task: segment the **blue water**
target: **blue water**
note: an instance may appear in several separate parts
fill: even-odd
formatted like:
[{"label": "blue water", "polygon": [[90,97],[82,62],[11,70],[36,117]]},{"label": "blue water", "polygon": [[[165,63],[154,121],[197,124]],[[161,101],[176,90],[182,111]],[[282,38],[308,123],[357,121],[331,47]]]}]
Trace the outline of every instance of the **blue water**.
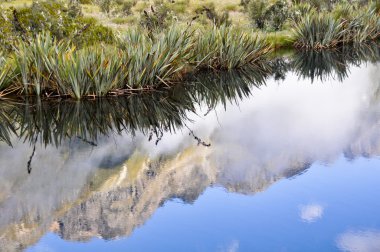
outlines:
[{"label": "blue water", "polygon": [[[149,139],[149,133],[137,131],[133,135],[125,131],[118,134],[99,135],[95,145],[76,137],[62,140],[59,144],[46,144],[40,139],[10,132],[0,135],[8,141],[0,142],[0,251],[56,252],[63,251],[232,251],[329,251],[380,252],[380,85],[379,80],[380,64],[368,64],[351,67],[344,80],[329,78],[314,79],[301,78],[292,70],[282,80],[268,79],[266,85],[250,90],[252,94],[237,101],[218,105],[210,111],[201,101],[197,106],[197,113],[186,114],[186,126],[171,132],[164,132],[161,137]],[[65,125],[70,133],[75,120]],[[33,129],[33,122],[25,121],[25,125]],[[30,160],[32,169],[28,172],[26,165]],[[197,138],[212,146],[199,144]],[[0,124],[1,131],[10,125]]]},{"label": "blue water", "polygon": [[[47,234],[40,240],[38,245],[27,251],[337,251],[340,246],[337,242],[340,236],[347,232],[368,230],[372,232],[380,232],[380,202],[377,195],[380,190],[380,160],[375,158],[369,159],[362,158],[352,161],[348,161],[342,157],[329,166],[315,164],[305,173],[292,179],[284,179],[272,185],[268,189],[253,196],[242,195],[227,192],[223,188],[217,187],[208,188],[193,204],[184,204],[177,200],[170,201],[156,211],[152,218],[141,227],[136,229],[130,237],[107,241],[95,238],[85,243],[66,242],[56,235],[51,233]],[[300,217],[302,206],[315,205],[321,207],[322,213],[309,222]]]}]

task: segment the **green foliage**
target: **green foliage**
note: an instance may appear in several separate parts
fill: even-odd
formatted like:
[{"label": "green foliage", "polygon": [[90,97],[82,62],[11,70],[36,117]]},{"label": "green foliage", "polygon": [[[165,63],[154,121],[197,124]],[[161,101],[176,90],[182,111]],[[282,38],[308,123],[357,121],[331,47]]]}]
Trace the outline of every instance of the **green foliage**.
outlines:
[{"label": "green foliage", "polygon": [[14,76],[14,66],[13,62],[8,59],[6,59],[1,51],[0,52],[0,97],[7,93],[9,91],[8,88],[11,83],[12,79]]},{"label": "green foliage", "polygon": [[93,0],[79,0],[79,3],[82,4],[92,4],[93,2]]},{"label": "green foliage", "polygon": [[94,58],[91,51],[87,49],[76,51],[72,49],[65,52],[58,54],[57,60],[53,70],[59,85],[60,90],[63,94],[67,94],[74,98],[79,99],[85,94],[89,94],[90,86],[90,77],[88,73],[88,69],[94,62]]},{"label": "green foliage", "polygon": [[82,57],[86,57],[90,58],[91,64],[86,65],[86,69],[90,79],[91,87],[89,91],[97,96],[103,96],[107,95],[110,91],[119,88],[123,88],[127,74],[128,74],[123,68],[123,62],[120,60],[122,52],[115,49],[106,50],[97,46],[96,48],[89,48],[81,52]]},{"label": "green foliage", "polygon": [[308,15],[299,22],[294,24],[293,35],[296,41],[295,46],[300,48],[317,49],[332,48],[343,44],[356,43],[363,43],[375,40],[380,37],[380,18],[373,6],[365,7],[358,9],[349,6],[337,5],[337,9],[331,14],[312,14]]},{"label": "green foliage", "polygon": [[260,63],[265,55],[270,51],[269,47],[265,40],[251,34],[238,29],[235,27],[230,27],[224,26],[218,27],[214,26],[212,30],[203,31],[199,36],[194,51],[195,62],[199,68],[229,69],[240,68],[245,65]]},{"label": "green foliage", "polygon": [[78,49],[72,44],[52,38],[51,33],[40,33],[30,41],[19,40],[15,45],[15,51],[5,60],[3,56],[0,62],[1,66],[14,66],[15,72],[8,67],[2,68],[0,83],[0,91],[10,86],[26,95],[48,96],[52,94],[60,96],[69,96],[76,99],[80,99],[84,96],[104,96],[110,94],[120,95],[139,90],[150,90],[163,86],[168,87],[181,80],[186,73],[197,68],[229,69],[241,68],[245,65],[260,65],[266,55],[270,50],[265,41],[251,34],[232,27],[222,26],[200,32],[193,31],[190,26],[170,26],[166,31],[157,33],[152,36],[142,30],[129,30],[124,37],[118,41],[118,48],[102,46],[94,46]]},{"label": "green foliage", "polygon": [[304,16],[314,14],[317,12],[317,9],[308,3],[299,3],[291,6],[289,12],[289,16],[292,21],[296,23],[300,22]]},{"label": "green foliage", "polygon": [[51,38],[50,34],[45,34],[41,33],[36,36],[32,43],[28,43],[23,41],[19,41],[16,47],[14,58],[16,65],[16,70],[20,73],[21,77],[21,81],[25,92],[27,94],[31,93],[32,91],[38,95],[41,95],[41,90],[43,90],[49,78],[50,70],[47,66],[47,62],[56,52],[54,49],[58,46],[55,40]]},{"label": "green foliage", "polygon": [[314,15],[308,15],[295,25],[293,32],[295,39],[296,39],[295,46],[300,48],[315,49],[320,49],[331,48],[336,46],[340,43],[344,43],[344,36],[346,31],[342,23],[334,19],[331,15],[316,14]]},{"label": "green foliage", "polygon": [[31,41],[36,34],[45,31],[49,31],[50,35],[58,40],[72,40],[78,46],[90,45],[95,43],[104,42],[109,43],[113,41],[114,37],[113,33],[111,29],[100,25],[93,19],[83,17],[79,4],[74,3],[67,6],[61,2],[55,1],[46,1],[40,2],[34,1],[30,7],[17,9],[0,9],[0,47],[6,50],[11,50],[17,39],[20,37],[25,41]]},{"label": "green foliage", "polygon": [[248,12],[250,17],[255,24],[259,29],[263,29],[274,30],[276,31],[280,29],[285,22],[289,16],[289,6],[287,0],[277,0],[273,2],[269,2],[264,0],[251,0],[247,5]]},{"label": "green foliage", "polygon": [[231,25],[231,21],[229,19],[229,15],[227,11],[223,12],[222,14],[218,14],[215,8],[215,5],[213,4],[208,4],[207,6],[205,5],[195,11],[197,15],[202,14],[204,14],[212,23],[213,25],[218,27],[223,26],[221,25],[227,26]]},{"label": "green foliage", "polygon": [[137,1],[135,0],[97,0],[96,3],[99,7],[101,11],[102,12],[107,14],[108,15],[119,16],[123,16],[132,14],[131,11],[132,7],[136,6]]},{"label": "green foliage", "polygon": [[141,16],[140,25],[146,29],[147,29],[150,34],[152,34],[155,32],[160,31],[163,29],[165,29],[172,24],[172,23],[175,18],[174,13],[170,8],[170,3],[166,1],[160,0],[156,0],[149,10],[144,10],[141,14]]},{"label": "green foliage", "polygon": [[161,33],[157,35],[152,39],[142,32],[136,31],[130,31],[121,43],[124,48],[124,55],[123,59],[126,70],[129,74],[125,85],[131,88],[140,88],[146,86],[151,86],[157,84],[169,85],[172,80],[182,76],[181,72],[183,71],[188,61],[192,56],[193,51],[194,39],[191,32],[176,26],[171,26],[165,33]]},{"label": "green foliage", "polygon": [[109,14],[111,11],[113,1],[111,0],[98,0],[97,3],[97,4],[102,12],[107,13],[105,14]]},{"label": "green foliage", "polygon": [[348,20],[352,19],[354,14],[355,14],[355,10],[353,6],[349,4],[343,3],[345,4],[340,4],[336,5],[332,12],[334,19],[339,20]]},{"label": "green foliage", "polygon": [[189,5],[189,0],[178,0],[176,1],[172,1],[170,7],[170,8],[174,13],[179,14],[184,14]]}]

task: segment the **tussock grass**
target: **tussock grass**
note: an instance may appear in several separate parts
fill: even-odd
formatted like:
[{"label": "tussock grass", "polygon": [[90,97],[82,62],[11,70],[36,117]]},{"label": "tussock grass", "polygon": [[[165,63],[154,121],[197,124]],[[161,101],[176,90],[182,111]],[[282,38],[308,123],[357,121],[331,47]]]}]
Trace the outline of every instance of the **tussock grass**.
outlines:
[{"label": "tussock grass", "polygon": [[63,97],[67,96],[77,99],[87,96],[98,97],[109,95],[123,95],[138,91],[153,90],[162,87],[170,87],[181,81],[186,73],[194,72],[200,69],[207,68],[222,70],[229,70],[241,68],[247,65],[258,65],[265,60],[265,56],[270,52],[270,48],[264,39],[247,32],[224,26],[202,31],[192,29],[190,26],[179,26],[173,25],[163,32],[155,34],[148,33],[142,30],[131,30],[118,40],[117,46],[96,45],[79,49],[68,42],[58,42],[48,33],[40,33],[30,42],[19,40],[15,46],[15,51],[5,58],[1,56],[0,65],[0,91],[5,90],[10,87],[9,91],[28,96],[33,95],[51,97]]},{"label": "tussock grass", "polygon": [[296,48],[315,49],[317,50],[333,48],[347,44],[358,44],[376,40],[380,37],[380,17],[375,8],[371,7],[364,8],[363,10],[355,10],[348,6],[343,5],[338,8],[331,14],[325,14],[321,13],[317,14],[313,13],[305,16],[300,22],[296,23],[292,31],[295,41],[294,45]]},{"label": "tussock grass", "polygon": [[9,89],[12,79],[14,76],[13,71],[14,73],[14,65],[11,61],[6,59],[6,58],[0,50],[0,97],[5,95],[9,92],[12,92],[12,88],[10,89]]},{"label": "tussock grass", "polygon": [[252,34],[241,30],[235,27],[227,26],[222,26],[219,28],[214,26],[212,30],[205,30],[200,33],[194,51],[195,62],[199,68],[228,69],[233,69],[240,68],[248,64],[255,64],[263,60],[265,55],[266,55],[272,50],[264,38]]},{"label": "tussock grass", "polygon": [[344,42],[346,30],[343,22],[336,21],[331,15],[317,14],[312,14],[305,17],[294,27],[293,32],[295,39],[296,40],[294,44],[296,48],[317,49],[324,49],[336,47],[339,44]]}]

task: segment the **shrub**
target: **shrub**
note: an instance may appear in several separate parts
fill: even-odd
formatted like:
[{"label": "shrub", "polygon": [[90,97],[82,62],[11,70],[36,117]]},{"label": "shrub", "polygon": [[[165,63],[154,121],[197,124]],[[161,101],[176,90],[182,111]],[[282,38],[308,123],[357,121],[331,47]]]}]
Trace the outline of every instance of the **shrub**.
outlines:
[{"label": "shrub", "polygon": [[185,13],[187,8],[188,8],[189,4],[189,0],[179,0],[175,1],[172,1],[172,4],[170,5],[170,9],[174,11],[175,13],[180,14],[181,14]]},{"label": "shrub", "polygon": [[0,45],[3,49],[10,50],[19,36],[25,41],[31,41],[36,34],[48,30],[52,37],[58,40],[66,39],[72,39],[77,46],[90,45],[94,43],[104,42],[108,43],[113,41],[113,33],[111,29],[98,24],[94,19],[83,17],[80,10],[77,9],[78,5],[71,5],[67,8],[63,3],[55,1],[38,2],[34,1],[31,6],[27,8],[1,10],[0,21]]},{"label": "shrub", "polygon": [[133,0],[134,1],[126,1],[122,2],[120,6],[119,7],[119,12],[125,15],[131,15],[132,13],[132,8],[136,5],[137,1]]},{"label": "shrub", "polygon": [[223,25],[223,26],[227,26],[231,25],[231,21],[229,19],[229,15],[227,11],[225,11],[221,14],[218,14],[216,10],[215,11],[215,6],[214,4],[210,4],[207,6],[205,5],[200,8],[197,9],[196,12],[198,15],[201,14],[205,14],[205,15],[213,24],[215,26],[219,27]]},{"label": "shrub", "polygon": [[103,12],[107,14],[110,14],[112,8],[113,2],[112,0],[97,0],[97,4],[99,7],[102,13]]},{"label": "shrub", "polygon": [[260,29],[279,30],[285,22],[289,15],[289,8],[288,4],[286,0],[277,0],[272,3],[268,3],[268,1],[260,0],[251,0],[247,6],[248,12],[250,17],[256,26]]},{"label": "shrub", "polygon": [[119,16],[129,15],[133,13],[132,12],[131,9],[136,5],[137,1],[135,0],[97,0],[96,3],[99,7],[101,11],[102,12],[108,14],[106,15]]},{"label": "shrub", "polygon": [[318,11],[313,6],[308,3],[299,3],[291,6],[291,7],[289,10],[289,17],[293,22],[297,23],[299,22],[307,15],[315,14]]},{"label": "shrub", "polygon": [[174,13],[171,9],[170,11],[169,3],[164,1],[158,0],[156,0],[149,10],[144,10],[141,14],[141,16],[140,25],[148,30],[149,33],[152,34],[155,32],[159,31],[168,27],[172,23],[175,18]]},{"label": "shrub", "polygon": [[250,1],[247,6],[249,14],[250,17],[257,27],[257,28],[262,29],[264,29],[265,25],[265,20],[267,8],[267,5],[266,1],[262,0],[252,0],[254,1]]}]

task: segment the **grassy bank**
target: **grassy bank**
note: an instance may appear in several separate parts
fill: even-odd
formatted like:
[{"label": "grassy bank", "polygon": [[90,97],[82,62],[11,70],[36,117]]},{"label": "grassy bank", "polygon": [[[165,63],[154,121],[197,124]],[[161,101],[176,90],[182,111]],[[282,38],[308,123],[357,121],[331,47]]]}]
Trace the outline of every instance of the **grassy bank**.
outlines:
[{"label": "grassy bank", "polygon": [[271,50],[269,45],[261,38],[232,28],[223,26],[219,28],[215,27],[211,30],[193,30],[189,27],[172,26],[163,33],[156,34],[153,38],[142,31],[131,31],[117,40],[114,45],[95,45],[79,49],[69,42],[60,42],[52,38],[51,33],[41,33],[32,40],[27,42],[19,40],[15,43],[14,51],[0,57],[0,95],[4,96],[12,94],[23,95],[33,95],[51,97],[70,97],[79,99],[85,96],[97,97],[109,95],[126,95],[137,91],[152,90],[161,87],[169,87],[182,80],[185,74],[205,69],[224,70],[237,69],[247,65],[259,65],[265,61],[265,57]]}]

